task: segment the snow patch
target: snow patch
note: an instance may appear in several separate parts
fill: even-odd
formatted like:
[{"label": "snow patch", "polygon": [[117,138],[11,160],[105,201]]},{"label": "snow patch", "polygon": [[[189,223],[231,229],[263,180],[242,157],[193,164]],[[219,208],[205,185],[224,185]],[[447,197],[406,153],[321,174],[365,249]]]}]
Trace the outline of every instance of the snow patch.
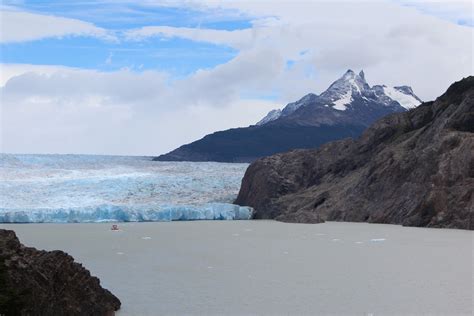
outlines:
[{"label": "snow patch", "polygon": [[340,99],[333,101],[334,106],[332,107],[335,109],[340,111],[344,111],[347,109],[347,105],[348,105],[353,101],[352,96],[352,91],[347,91],[345,95],[343,95]]},{"label": "snow patch", "polygon": [[276,110],[271,110],[263,119],[259,121],[256,125],[263,125],[269,122],[273,121],[277,119],[281,116],[282,111],[279,109],[274,109]]},{"label": "snow patch", "polygon": [[407,109],[412,109],[418,106],[418,105],[422,103],[414,97],[414,96],[406,94],[392,87],[390,87],[384,86],[383,88],[386,95],[393,100],[397,102],[403,107]]}]

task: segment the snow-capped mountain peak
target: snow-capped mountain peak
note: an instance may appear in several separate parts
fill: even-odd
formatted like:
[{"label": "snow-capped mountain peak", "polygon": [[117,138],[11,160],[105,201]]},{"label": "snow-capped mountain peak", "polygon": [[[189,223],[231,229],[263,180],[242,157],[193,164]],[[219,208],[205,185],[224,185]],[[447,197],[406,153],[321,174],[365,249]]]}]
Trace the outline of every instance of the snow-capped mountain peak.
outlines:
[{"label": "snow-capped mountain peak", "polygon": [[354,99],[355,95],[360,95],[366,90],[370,88],[365,79],[365,75],[363,70],[357,75],[353,70],[349,69],[343,76],[331,84],[328,89],[321,94],[321,97],[325,99],[330,103],[332,103],[334,108],[341,111],[346,110],[346,106],[351,103]]},{"label": "snow-capped mountain peak", "polygon": [[348,69],[343,76],[331,84],[328,89],[321,94],[321,97],[327,101],[329,107],[330,106],[337,110],[342,111],[346,110],[348,105],[349,105],[353,102],[355,98],[361,97],[370,87],[366,81],[364,72],[362,69],[357,75],[353,70]]},{"label": "snow-capped mountain peak", "polygon": [[294,112],[301,107],[302,107],[309,104],[318,98],[317,94],[309,93],[299,100],[298,101],[287,104],[283,110],[278,109],[272,110],[262,119],[255,125],[263,125],[271,121],[273,121],[283,116],[286,116]]},{"label": "snow-capped mountain peak", "polygon": [[267,123],[289,115],[293,113],[299,109],[308,105],[317,103],[325,107],[330,108],[336,111],[345,111],[349,109],[356,110],[361,110],[361,107],[397,107],[401,110],[406,109],[411,109],[417,106],[422,102],[414,93],[411,87],[407,86],[400,86],[390,87],[383,85],[375,85],[371,87],[367,82],[363,69],[357,75],[353,70],[349,69],[340,78],[335,81],[320,95],[310,93],[299,100],[295,102],[287,104],[282,110],[272,110],[256,125],[263,125]]},{"label": "snow-capped mountain peak", "polygon": [[276,109],[272,110],[263,118],[255,125],[263,125],[271,121],[273,121],[280,117],[282,112],[283,111],[279,109]]}]

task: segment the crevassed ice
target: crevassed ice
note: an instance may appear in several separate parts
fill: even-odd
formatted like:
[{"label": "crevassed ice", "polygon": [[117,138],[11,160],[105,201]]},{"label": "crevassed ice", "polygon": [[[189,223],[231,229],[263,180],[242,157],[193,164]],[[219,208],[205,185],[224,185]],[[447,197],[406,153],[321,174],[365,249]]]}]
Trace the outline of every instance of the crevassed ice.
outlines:
[{"label": "crevassed ice", "polygon": [[250,219],[253,211],[251,207],[244,207],[227,203],[210,203],[205,205],[195,206],[178,205],[174,206],[162,207],[158,209],[148,209],[145,207],[130,207],[115,205],[99,205],[94,207],[74,208],[65,209],[61,208],[55,209],[40,209],[12,210],[0,209],[0,222],[5,223],[68,223],[91,222],[132,222],[155,221],[178,221],[201,220],[245,220]]},{"label": "crevassed ice", "polygon": [[153,162],[149,157],[132,157],[73,155],[16,155],[0,154],[0,222],[89,222],[112,221],[157,221],[215,219],[248,219],[251,215],[252,209],[231,204],[238,192],[247,164],[202,163],[180,162]]}]

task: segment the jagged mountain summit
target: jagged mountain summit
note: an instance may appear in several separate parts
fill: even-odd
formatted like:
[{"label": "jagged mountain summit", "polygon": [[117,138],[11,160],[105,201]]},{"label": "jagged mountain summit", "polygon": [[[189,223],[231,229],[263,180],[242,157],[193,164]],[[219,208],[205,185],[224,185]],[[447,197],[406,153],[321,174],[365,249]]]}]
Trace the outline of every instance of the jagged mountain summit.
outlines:
[{"label": "jagged mountain summit", "polygon": [[261,120],[257,124],[244,128],[236,128],[218,132],[208,135],[197,141],[180,147],[164,155],[154,158],[159,161],[207,161],[230,162],[251,162],[261,157],[294,149],[315,148],[329,141],[350,137],[357,137],[376,120],[388,114],[405,111],[419,105],[421,101],[409,86],[390,87],[382,85],[375,85],[371,87],[367,82],[363,70],[358,74],[351,70],[347,70],[343,76],[330,85],[328,89],[319,95],[313,93],[309,93],[299,100],[288,104],[282,109],[272,110]]},{"label": "jagged mountain summit", "polygon": [[287,222],[316,223],[327,221],[346,221],[399,224],[411,226],[454,228],[474,230],[474,77],[471,76],[453,84],[445,93],[434,101],[424,103],[412,111],[389,115],[377,121],[356,140],[348,139],[328,143],[318,149],[296,150],[263,158],[250,165],[245,174],[236,204],[254,207],[254,218],[274,219]]},{"label": "jagged mountain summit", "polygon": [[366,80],[363,70],[358,74],[349,69],[343,76],[330,85],[330,87],[319,96],[312,93],[308,94],[298,101],[289,104],[282,110],[272,110],[261,120],[256,125],[263,125],[281,118],[288,117],[302,107],[312,104],[317,103],[322,106],[335,110],[340,111],[352,110],[359,111],[372,106],[379,107],[395,108],[397,110],[402,107],[408,110],[417,107],[422,101],[413,92],[412,88],[408,86],[402,86],[390,87],[383,85],[375,85],[371,88]]}]

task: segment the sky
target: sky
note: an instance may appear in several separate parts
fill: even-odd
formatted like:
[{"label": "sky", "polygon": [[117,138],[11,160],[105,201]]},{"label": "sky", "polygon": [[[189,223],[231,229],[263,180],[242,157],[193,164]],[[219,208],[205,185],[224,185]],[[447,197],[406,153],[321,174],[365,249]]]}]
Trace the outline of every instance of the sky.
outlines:
[{"label": "sky", "polygon": [[214,131],[254,124],[273,108],[280,108],[310,92],[319,94],[348,69],[364,70],[368,84],[410,85],[422,100],[432,100],[444,92],[451,83],[474,73],[473,66],[474,35],[473,8],[471,1],[355,0],[335,1],[195,0],[77,0],[27,1],[2,0],[0,7],[0,152],[11,153],[112,154],[117,155],[159,155]]}]

